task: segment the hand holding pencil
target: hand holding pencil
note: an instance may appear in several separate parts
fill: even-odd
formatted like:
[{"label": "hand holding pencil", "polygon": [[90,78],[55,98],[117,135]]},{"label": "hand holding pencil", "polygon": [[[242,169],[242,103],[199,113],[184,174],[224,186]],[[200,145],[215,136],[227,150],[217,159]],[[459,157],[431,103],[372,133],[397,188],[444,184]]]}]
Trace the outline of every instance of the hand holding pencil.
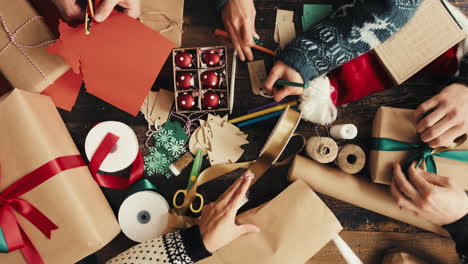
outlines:
[{"label": "hand holding pencil", "polygon": [[[269,94],[273,94],[275,101],[279,101],[286,97],[290,95],[299,95],[303,93],[303,89],[307,87],[307,82],[305,82],[299,72],[285,64],[283,61],[278,60],[273,67],[264,83],[265,89]],[[296,85],[301,84],[303,85]]]}]

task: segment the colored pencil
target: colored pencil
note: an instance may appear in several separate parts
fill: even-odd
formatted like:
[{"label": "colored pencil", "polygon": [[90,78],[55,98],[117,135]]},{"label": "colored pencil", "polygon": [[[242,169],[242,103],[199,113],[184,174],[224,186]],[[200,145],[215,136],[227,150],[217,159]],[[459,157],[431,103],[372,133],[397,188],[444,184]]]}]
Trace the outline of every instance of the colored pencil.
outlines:
[{"label": "colored pencil", "polygon": [[234,98],[235,82],[236,70],[237,54],[236,50],[234,50],[232,60],[231,79],[230,86],[229,105],[230,111],[229,109],[229,114],[232,114],[234,102]]},{"label": "colored pencil", "polygon": [[275,86],[289,86],[298,87],[307,88],[308,86],[308,84],[306,83],[301,83],[293,82],[285,80],[280,79],[275,82]]},{"label": "colored pencil", "polygon": [[[276,52],[273,51],[256,44],[251,48],[253,48],[260,51],[273,56],[276,56]],[[214,34],[215,35],[223,38],[228,40],[230,39],[228,33],[225,31],[219,29],[215,29]]]},{"label": "colored pencil", "polygon": [[244,121],[261,116],[287,108],[289,106],[293,106],[297,105],[297,101],[293,101],[291,102],[290,102],[274,106],[260,111],[242,116],[229,120],[230,123],[236,123]]},{"label": "colored pencil", "polygon": [[[244,121],[237,124],[235,125],[240,128],[243,127],[253,124],[280,116],[284,111],[284,109],[274,112],[261,116]],[[292,108],[297,110],[297,107],[294,107]]]},{"label": "colored pencil", "polygon": [[247,111],[248,114],[256,112],[267,108],[272,107],[277,105],[295,100],[297,100],[297,96],[289,96],[291,97],[287,97],[279,101],[273,101],[269,103],[252,108]]}]

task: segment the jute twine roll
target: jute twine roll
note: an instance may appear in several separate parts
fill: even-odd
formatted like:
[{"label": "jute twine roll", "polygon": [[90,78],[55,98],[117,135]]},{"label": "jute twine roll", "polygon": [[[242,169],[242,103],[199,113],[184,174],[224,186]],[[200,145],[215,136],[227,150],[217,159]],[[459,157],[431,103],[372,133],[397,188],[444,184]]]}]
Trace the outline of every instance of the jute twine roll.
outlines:
[{"label": "jute twine roll", "polygon": [[193,162],[194,159],[190,152],[187,152],[176,161],[169,166],[169,168],[174,175],[177,176],[181,173],[182,170],[186,168],[189,164]]},{"label": "jute twine roll", "polygon": [[315,137],[311,137],[307,140],[306,147],[306,152],[310,158],[320,163],[328,163],[334,161],[338,154],[338,146],[334,140],[328,137],[317,137],[313,136]]},{"label": "jute twine roll", "polygon": [[364,167],[366,158],[364,151],[359,146],[352,144],[348,144],[340,148],[336,161],[336,165],[343,171],[350,174],[354,174],[360,171]]}]

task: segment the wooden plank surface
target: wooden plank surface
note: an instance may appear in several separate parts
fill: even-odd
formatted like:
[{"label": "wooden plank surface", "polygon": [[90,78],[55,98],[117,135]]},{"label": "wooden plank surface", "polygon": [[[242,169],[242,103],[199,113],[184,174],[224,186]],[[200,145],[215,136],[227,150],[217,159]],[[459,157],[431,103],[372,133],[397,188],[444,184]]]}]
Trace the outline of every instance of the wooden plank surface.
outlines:
[{"label": "wooden plank surface", "polygon": [[[385,248],[398,245],[410,248],[417,248],[422,252],[435,256],[437,261],[448,263],[455,263],[455,253],[452,243],[414,227],[322,195],[320,196],[336,215],[347,232],[343,236],[366,262],[364,263],[378,263],[378,256]],[[442,88],[443,84],[421,79],[412,79],[402,85],[338,108],[339,112],[337,123],[354,123],[359,129],[358,137],[354,140],[346,142],[357,144],[367,150],[368,140],[371,134],[371,124],[375,111],[381,105],[406,108],[415,108],[421,103],[437,93]],[[145,145],[147,126],[143,116],[133,117],[86,93],[82,89],[73,112],[60,111],[63,118],[78,148],[84,155],[84,142],[87,133],[95,123],[110,120],[121,121],[131,126],[137,134],[142,152],[146,155],[148,150]],[[233,47],[225,41],[213,36],[210,31],[222,25],[212,7],[212,2],[207,0],[185,0],[183,47],[228,45],[230,55]],[[276,8],[295,10],[296,31],[300,33],[300,17],[303,3],[329,3],[333,1],[293,0],[281,1],[262,0],[255,1],[257,9],[256,27],[266,47],[275,48],[273,33]],[[233,116],[243,115],[247,109],[269,102],[269,100],[251,93],[250,81],[246,64],[238,62],[236,78],[235,102]],[[277,168],[269,171],[257,184],[254,197],[246,208],[251,208],[269,200],[283,190],[288,184],[286,180],[287,168]],[[250,144],[246,147],[246,151],[240,161],[252,160],[257,157],[276,121],[271,120],[242,129],[249,135]],[[170,202],[176,189],[186,188],[186,174],[168,179],[162,176],[147,177],[157,185],[164,197]],[[121,234],[96,254],[102,263],[135,244]],[[332,245],[328,245],[309,263],[344,263]],[[161,88],[171,90],[171,65],[166,63],[152,90]],[[326,135],[326,128],[302,121],[297,131],[307,137],[318,134]],[[117,190],[103,190],[115,212],[126,196],[126,192]],[[255,59],[265,59],[268,70],[273,65],[273,59],[255,51]],[[466,13],[468,9],[468,1],[454,1]],[[369,178],[367,166],[358,176]]]}]

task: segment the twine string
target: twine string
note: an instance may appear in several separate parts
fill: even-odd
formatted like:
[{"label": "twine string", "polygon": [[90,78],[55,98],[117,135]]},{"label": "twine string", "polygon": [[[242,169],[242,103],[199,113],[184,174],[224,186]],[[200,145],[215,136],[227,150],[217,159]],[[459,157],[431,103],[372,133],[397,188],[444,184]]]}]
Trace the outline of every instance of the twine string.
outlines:
[{"label": "twine string", "polygon": [[56,39],[50,40],[35,44],[31,45],[23,44],[17,42],[15,38],[18,33],[29,24],[39,19],[43,19],[43,16],[35,16],[31,18],[24,23],[17,29],[12,33],[8,27],[3,16],[0,11],[0,22],[8,36],[9,40],[5,45],[0,51],[1,56],[10,45],[14,45],[23,55],[35,68],[48,83],[52,84],[45,74],[39,67],[23,49],[30,49],[48,45],[56,41]]},{"label": "twine string", "polygon": [[[173,19],[167,15],[163,12],[159,11],[153,11],[151,12],[147,12],[141,15],[141,16],[137,18],[142,22],[146,20],[155,21],[167,21],[170,23],[168,27],[159,31],[161,33],[163,33],[172,30],[176,28],[182,33],[183,33],[182,24],[183,24],[183,20],[179,20]],[[163,20],[153,17],[154,15],[158,15],[164,17],[165,19]]]}]

